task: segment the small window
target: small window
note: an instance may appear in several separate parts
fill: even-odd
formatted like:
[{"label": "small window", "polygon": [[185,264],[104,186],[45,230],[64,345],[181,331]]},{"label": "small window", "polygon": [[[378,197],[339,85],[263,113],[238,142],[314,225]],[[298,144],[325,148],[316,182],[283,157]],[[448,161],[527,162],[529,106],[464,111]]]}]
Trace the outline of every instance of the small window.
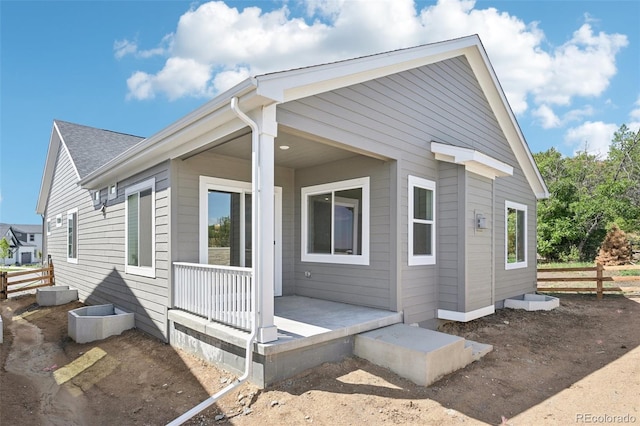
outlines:
[{"label": "small window", "polygon": [[108,187],[108,200],[112,200],[117,198],[117,184],[113,184]]},{"label": "small window", "polygon": [[126,189],[125,193],[126,199],[125,207],[126,235],[126,257],[125,272],[155,278],[155,198],[155,180],[151,179]]},{"label": "small window", "polygon": [[506,269],[510,269],[523,268],[527,267],[527,206],[522,204],[506,201],[505,204],[505,225],[506,239],[505,243],[506,249]]},{"label": "small window", "polygon": [[302,188],[302,261],[369,265],[369,177]]},{"label": "small window", "polygon": [[435,196],[436,189],[435,182],[409,175],[408,180],[408,265],[430,265],[435,264],[436,260],[435,251]]},{"label": "small window", "polygon": [[29,242],[34,242],[35,240],[35,234],[29,234]]},{"label": "small window", "polygon": [[98,190],[93,193],[93,201],[94,205],[99,205],[101,201],[100,191]]},{"label": "small window", "polygon": [[47,218],[46,223],[47,235],[51,235],[52,227],[51,218]]},{"label": "small window", "polygon": [[67,211],[67,261],[71,263],[78,263],[77,249],[78,231],[78,226],[77,222],[78,216],[78,208]]},{"label": "small window", "polygon": [[62,227],[62,214],[58,214],[56,217],[56,227]]}]

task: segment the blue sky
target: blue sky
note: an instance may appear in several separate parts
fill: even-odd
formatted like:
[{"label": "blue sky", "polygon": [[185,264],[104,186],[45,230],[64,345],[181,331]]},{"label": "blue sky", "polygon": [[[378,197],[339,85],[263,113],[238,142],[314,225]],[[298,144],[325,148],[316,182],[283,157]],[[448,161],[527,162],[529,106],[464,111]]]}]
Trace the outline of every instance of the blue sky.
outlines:
[{"label": "blue sky", "polygon": [[152,135],[222,91],[250,75],[342,59],[479,33],[532,152],[540,152],[554,146],[566,155],[585,149],[604,156],[612,134],[622,123],[640,128],[640,1],[529,1],[453,0],[429,1],[393,0],[320,0],[195,2],[187,1],[43,1],[1,1],[0,6],[0,223],[41,223],[34,211],[54,118],[145,137]]}]

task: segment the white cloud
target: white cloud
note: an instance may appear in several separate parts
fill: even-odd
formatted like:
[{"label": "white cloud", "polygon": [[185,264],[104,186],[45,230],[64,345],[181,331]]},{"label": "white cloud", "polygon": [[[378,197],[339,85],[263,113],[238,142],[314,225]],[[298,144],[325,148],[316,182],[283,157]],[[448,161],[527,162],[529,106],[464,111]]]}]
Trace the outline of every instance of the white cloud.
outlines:
[{"label": "white cloud", "polygon": [[115,59],[121,59],[125,56],[132,55],[138,58],[142,58],[144,59],[159,55],[164,55],[168,50],[168,46],[171,42],[173,35],[169,34],[162,39],[161,43],[158,47],[146,50],[139,50],[137,42],[124,39],[115,41],[113,46]]},{"label": "white cloud", "polygon": [[555,114],[551,108],[544,104],[533,111],[532,115],[540,119],[541,125],[544,129],[557,128],[562,124],[560,118]]},{"label": "white cloud", "polygon": [[[574,32],[570,40],[558,47],[549,47],[544,33],[537,22],[527,23],[517,17],[493,8],[477,8],[475,0],[441,0],[436,4],[417,10],[413,0],[306,0],[306,18],[293,16],[285,3],[281,8],[265,13],[257,6],[239,10],[220,1],[205,3],[184,13],[180,18],[175,32],[166,36],[158,45],[169,56],[163,69],[155,73],[137,71],[128,80],[129,98],[145,99],[161,94],[173,99],[183,96],[209,96],[229,88],[247,76],[348,58],[479,33],[514,112],[521,115],[534,103],[536,117],[549,126],[561,120],[551,108],[558,105],[569,106],[575,97],[589,97],[601,95],[616,71],[615,58],[620,49],[628,44],[625,35],[592,32],[591,17],[585,17],[586,23]],[[144,51],[139,51],[136,43],[124,40],[114,44],[116,57],[132,54],[142,58]],[[179,73],[195,73],[190,77]],[[182,66],[175,66],[178,58]]]},{"label": "white cloud", "polygon": [[591,154],[597,155],[604,158],[607,155],[611,141],[615,132],[620,126],[610,123],[606,123],[599,121],[595,122],[587,121],[579,126],[568,129],[565,135],[565,143],[572,147],[574,152],[581,151],[585,151]]},{"label": "white cloud", "polygon": [[640,94],[634,104],[635,108],[630,112],[629,117],[633,120],[635,120],[640,121]]}]

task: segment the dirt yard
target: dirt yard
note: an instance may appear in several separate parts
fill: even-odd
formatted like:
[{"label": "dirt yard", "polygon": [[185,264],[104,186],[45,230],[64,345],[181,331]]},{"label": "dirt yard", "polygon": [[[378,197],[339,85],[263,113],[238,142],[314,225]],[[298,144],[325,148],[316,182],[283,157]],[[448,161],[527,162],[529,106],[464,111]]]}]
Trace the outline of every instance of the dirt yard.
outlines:
[{"label": "dirt yard", "polygon": [[[265,390],[245,384],[187,423],[191,425],[235,424],[240,425],[289,425],[312,424],[330,425],[395,424],[503,424],[518,425],[604,423],[640,423],[640,296],[607,295],[601,302],[591,295],[561,295],[561,307],[550,312],[499,311],[494,315],[462,325],[447,324],[442,330],[495,346],[493,353],[425,389],[363,360],[352,357],[338,364],[326,364]],[[95,343],[77,344],[67,336],[67,311],[81,305],[76,303],[58,307],[37,307],[33,294],[0,302],[4,328],[4,342],[0,347],[0,425],[164,425],[231,382],[233,376],[134,330]],[[57,374],[77,358],[103,350],[101,358],[91,366],[66,377]]]}]

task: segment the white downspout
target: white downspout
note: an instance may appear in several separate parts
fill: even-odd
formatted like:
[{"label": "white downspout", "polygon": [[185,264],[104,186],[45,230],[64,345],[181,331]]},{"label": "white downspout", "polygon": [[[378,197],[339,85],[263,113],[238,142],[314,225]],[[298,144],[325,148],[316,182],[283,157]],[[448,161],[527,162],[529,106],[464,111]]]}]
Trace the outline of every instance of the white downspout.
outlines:
[{"label": "white downspout", "polygon": [[[259,234],[254,225],[254,230],[252,233],[252,245],[254,253],[254,258],[252,264],[252,271],[253,283],[251,291],[251,303],[253,315],[253,320],[250,333],[246,341],[245,364],[245,371],[237,380],[167,424],[167,426],[176,426],[181,425],[216,402],[222,397],[245,382],[250,376],[252,371],[253,355],[253,343],[257,334],[258,313],[257,304],[257,297],[256,266],[259,261],[259,250],[254,249],[258,246],[259,238]],[[232,97],[230,104],[231,110],[244,122],[252,129],[252,140],[254,156],[253,163],[252,189],[254,195],[252,205],[252,216],[253,226],[257,221],[259,209],[257,201],[258,197],[255,196],[259,187],[257,180],[259,173],[257,173],[257,167],[259,155],[259,126],[238,108],[238,97]]]}]

